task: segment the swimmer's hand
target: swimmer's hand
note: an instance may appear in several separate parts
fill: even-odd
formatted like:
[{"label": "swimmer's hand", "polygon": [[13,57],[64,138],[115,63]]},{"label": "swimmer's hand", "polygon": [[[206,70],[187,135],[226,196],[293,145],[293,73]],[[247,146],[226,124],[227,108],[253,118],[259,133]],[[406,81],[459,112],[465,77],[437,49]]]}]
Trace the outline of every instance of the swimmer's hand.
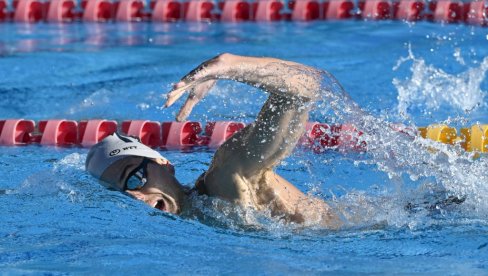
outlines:
[{"label": "swimmer's hand", "polygon": [[[204,82],[196,84],[193,87],[189,88],[190,93],[189,94],[184,105],[181,108],[176,117],[176,121],[185,121],[191,112],[194,106],[202,99],[207,95],[210,90],[215,84],[216,80],[209,80]],[[165,105],[167,106],[171,105],[172,103],[168,104]],[[168,94],[168,102],[170,98]],[[179,99],[183,93],[178,97]]]},{"label": "swimmer's hand", "polygon": [[189,115],[196,104],[207,95],[209,91],[214,85],[219,76],[223,75],[228,68],[226,61],[230,58],[231,54],[223,54],[204,62],[194,69],[180,80],[181,81],[175,84],[172,91],[167,94],[167,100],[164,106],[169,107],[181,97],[182,97],[184,93],[188,91],[189,95],[185,103],[180,110],[176,118],[177,121],[184,121]]}]

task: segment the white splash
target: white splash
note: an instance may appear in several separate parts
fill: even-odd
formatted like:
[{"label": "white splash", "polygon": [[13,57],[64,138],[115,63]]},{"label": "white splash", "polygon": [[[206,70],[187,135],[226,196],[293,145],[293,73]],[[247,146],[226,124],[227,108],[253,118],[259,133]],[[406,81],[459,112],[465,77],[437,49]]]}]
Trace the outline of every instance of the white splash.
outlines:
[{"label": "white splash", "polygon": [[86,155],[77,153],[73,153],[66,156],[54,164],[55,171],[56,170],[66,170],[67,168],[71,168],[75,170],[83,171],[85,169],[84,166]]},{"label": "white splash", "polygon": [[26,178],[16,193],[33,195],[38,197],[43,196],[59,196],[65,198],[71,202],[82,202],[84,199],[84,195],[76,185],[79,181],[80,177],[80,172],[84,171],[84,161],[86,158],[86,154],[71,153],[53,164],[53,168],[49,170],[38,172]]},{"label": "white splash", "polygon": [[[440,189],[445,196],[453,196],[466,199],[461,208],[465,211],[467,217],[475,216],[484,218],[488,217],[488,173],[486,169],[488,165],[488,158],[473,159],[473,155],[462,151],[460,147],[443,144],[424,139],[412,133],[408,134],[398,131],[398,127],[390,122],[372,115],[362,110],[347,94],[335,78],[326,72],[324,72],[321,92],[322,100],[318,107],[321,111],[330,107],[339,121],[352,123],[364,133],[361,137],[367,145],[367,158],[356,162],[375,166],[378,170],[386,173],[390,180],[384,186],[402,186],[404,175],[420,185],[426,181],[432,182],[432,187]],[[357,216],[368,217],[374,222],[384,221],[391,226],[406,225],[410,227],[420,221],[410,215],[402,210],[411,195],[407,192],[388,200],[383,204],[376,202],[372,204],[364,204],[364,197],[353,197],[340,199],[337,205],[348,206],[354,206],[350,201],[356,202],[358,206],[351,217]],[[357,210],[368,213],[371,208],[371,214],[359,214]],[[488,61],[484,60],[482,67],[486,68]],[[434,74],[439,71],[429,71]],[[413,125],[409,128],[415,129]]]},{"label": "white splash", "polygon": [[[393,79],[393,83],[398,91],[398,110],[401,115],[407,116],[409,108],[418,108],[426,113],[440,109],[442,107],[454,108],[464,112],[469,112],[484,104],[486,91],[481,90],[480,86],[485,77],[485,74],[488,69],[488,57],[485,57],[478,67],[470,68],[464,72],[457,74],[450,74],[432,65],[428,65],[424,59],[415,57],[409,47],[408,56],[400,58],[393,70],[397,70],[401,65],[408,61],[413,61],[410,70],[412,73],[411,77],[404,80],[397,79]],[[466,62],[462,58],[459,48],[453,54],[456,60],[462,65]]]}]

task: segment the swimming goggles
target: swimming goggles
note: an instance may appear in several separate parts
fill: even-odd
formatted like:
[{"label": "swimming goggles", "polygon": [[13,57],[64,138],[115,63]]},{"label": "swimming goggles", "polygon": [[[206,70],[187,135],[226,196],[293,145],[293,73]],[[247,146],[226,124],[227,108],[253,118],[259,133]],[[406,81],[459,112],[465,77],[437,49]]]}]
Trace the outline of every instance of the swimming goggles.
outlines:
[{"label": "swimming goggles", "polygon": [[[148,163],[150,162],[154,162],[154,161],[148,158],[144,158],[141,164],[130,174],[125,183],[125,189],[128,190],[137,190],[142,188],[149,181],[148,176]],[[158,164],[159,166],[166,167],[173,176],[175,172],[174,167],[171,163],[167,162],[166,164]],[[155,179],[152,180],[155,181]]]},{"label": "swimming goggles", "polygon": [[142,188],[147,182],[147,164],[149,161],[149,159],[145,158],[144,159],[140,166],[138,167],[131,173],[126,181],[125,185],[125,189],[128,190],[137,190]]}]

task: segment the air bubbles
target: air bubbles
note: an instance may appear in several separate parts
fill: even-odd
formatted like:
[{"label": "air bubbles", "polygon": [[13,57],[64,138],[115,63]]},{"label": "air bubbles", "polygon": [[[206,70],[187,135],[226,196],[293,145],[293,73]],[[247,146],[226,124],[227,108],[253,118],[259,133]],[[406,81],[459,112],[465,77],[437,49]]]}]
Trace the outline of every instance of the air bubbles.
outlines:
[{"label": "air bubbles", "polygon": [[150,105],[146,103],[140,103],[136,105],[137,108],[143,111],[149,109],[150,107]]}]

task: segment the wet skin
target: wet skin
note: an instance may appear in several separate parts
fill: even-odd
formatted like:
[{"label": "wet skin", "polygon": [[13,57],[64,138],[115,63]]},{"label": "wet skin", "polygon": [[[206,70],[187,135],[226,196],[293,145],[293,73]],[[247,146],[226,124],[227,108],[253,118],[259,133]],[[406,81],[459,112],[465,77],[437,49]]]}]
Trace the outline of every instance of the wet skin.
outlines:
[{"label": "wet skin", "polygon": [[171,165],[167,160],[159,159],[151,159],[163,169],[158,172],[162,174],[162,182],[150,182],[138,189],[130,190],[128,189],[124,191],[135,198],[144,202],[150,206],[164,211],[176,214],[180,213],[182,208],[183,203],[181,199],[178,199],[164,192],[165,190],[165,185],[172,183],[177,187],[181,188],[180,194],[179,198],[184,198],[186,196],[183,187],[174,176],[174,171],[171,166]]},{"label": "wet skin", "polygon": [[[201,64],[175,84],[173,91],[169,92],[165,106],[170,106],[187,92],[189,92],[187,99],[176,117],[177,121],[184,121],[194,107],[208,92],[219,79],[233,80],[256,86],[269,93],[269,97],[257,117],[256,121],[237,133],[218,149],[206,174],[198,189],[209,196],[218,197],[246,208],[252,208],[260,211],[269,210],[271,215],[287,221],[302,224],[313,222],[329,228],[338,228],[341,224],[340,219],[324,201],[304,194],[300,190],[273,171],[274,167],[290,154],[304,130],[312,103],[318,98],[321,82],[321,71],[297,63],[270,58],[245,57],[228,54],[222,54]],[[163,192],[163,182],[150,186],[146,185],[140,190],[127,192],[136,198],[141,200],[153,207],[172,213],[180,213],[187,195],[181,200],[176,200]],[[164,177],[172,183],[179,183],[173,175]]]}]

